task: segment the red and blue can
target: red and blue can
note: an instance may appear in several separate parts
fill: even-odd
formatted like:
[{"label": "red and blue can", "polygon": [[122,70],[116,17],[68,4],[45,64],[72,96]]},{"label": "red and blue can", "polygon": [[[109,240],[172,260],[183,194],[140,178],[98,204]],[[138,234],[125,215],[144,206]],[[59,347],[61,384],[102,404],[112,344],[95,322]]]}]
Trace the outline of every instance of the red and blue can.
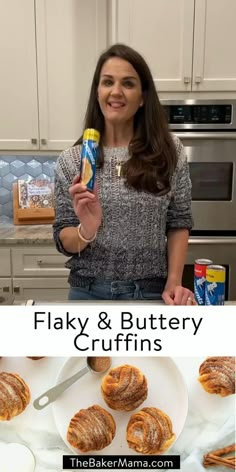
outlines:
[{"label": "red and blue can", "polygon": [[208,265],[213,264],[213,261],[209,259],[198,259],[195,261],[194,270],[194,292],[195,298],[199,306],[200,305],[205,305],[205,296],[206,274],[206,270]]},{"label": "red and blue can", "polygon": [[205,293],[206,305],[224,305],[225,295],[225,287],[226,271],[225,267],[218,265],[208,265],[206,272],[206,288]]}]

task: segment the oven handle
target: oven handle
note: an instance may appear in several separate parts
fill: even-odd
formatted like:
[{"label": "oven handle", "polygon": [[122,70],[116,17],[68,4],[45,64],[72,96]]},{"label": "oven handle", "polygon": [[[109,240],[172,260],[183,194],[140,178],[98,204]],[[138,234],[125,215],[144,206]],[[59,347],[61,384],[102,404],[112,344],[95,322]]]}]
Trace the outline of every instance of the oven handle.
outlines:
[{"label": "oven handle", "polygon": [[211,132],[197,132],[199,131],[193,132],[184,132],[174,131],[174,135],[175,134],[181,139],[215,139],[219,139],[236,140],[236,132],[217,132],[219,131]]},{"label": "oven handle", "polygon": [[190,237],[189,240],[189,244],[211,244],[229,244],[236,245],[236,237],[234,238],[227,237],[223,238],[213,237],[214,238],[208,237],[199,237],[201,238],[194,237]]}]

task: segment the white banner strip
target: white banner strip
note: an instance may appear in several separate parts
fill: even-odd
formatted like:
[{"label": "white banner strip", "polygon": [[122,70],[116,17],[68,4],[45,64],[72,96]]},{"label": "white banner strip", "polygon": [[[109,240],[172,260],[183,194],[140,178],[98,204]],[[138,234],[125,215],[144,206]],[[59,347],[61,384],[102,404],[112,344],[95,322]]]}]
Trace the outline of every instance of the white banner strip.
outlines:
[{"label": "white banner strip", "polygon": [[162,305],[148,304],[134,304],[130,303],[122,304],[104,302],[98,305],[86,303],[63,305],[27,306],[5,306],[0,308],[0,356],[75,356],[94,355],[133,356],[134,354],[146,356],[160,355],[165,356],[185,356],[236,355],[236,344],[235,340],[236,326],[236,308],[232,306],[214,306],[200,307],[178,306],[174,307]]}]

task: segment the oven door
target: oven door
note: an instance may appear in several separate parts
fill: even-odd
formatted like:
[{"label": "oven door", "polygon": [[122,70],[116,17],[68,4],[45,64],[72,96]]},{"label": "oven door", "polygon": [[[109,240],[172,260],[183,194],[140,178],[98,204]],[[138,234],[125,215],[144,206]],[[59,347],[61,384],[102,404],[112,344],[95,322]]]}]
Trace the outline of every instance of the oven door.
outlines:
[{"label": "oven door", "polygon": [[236,132],[206,132],[196,131],[191,133],[187,132],[176,133],[185,147],[188,159],[192,184],[192,206],[194,222],[194,231],[209,231],[221,234],[225,231],[235,232],[236,236]]},{"label": "oven door", "polygon": [[212,260],[214,264],[221,265],[226,268],[225,300],[236,301],[236,237],[226,237],[222,238],[218,237],[190,237],[186,262],[184,269],[183,280],[183,285],[193,291],[194,277],[194,264],[196,259],[204,258]]}]

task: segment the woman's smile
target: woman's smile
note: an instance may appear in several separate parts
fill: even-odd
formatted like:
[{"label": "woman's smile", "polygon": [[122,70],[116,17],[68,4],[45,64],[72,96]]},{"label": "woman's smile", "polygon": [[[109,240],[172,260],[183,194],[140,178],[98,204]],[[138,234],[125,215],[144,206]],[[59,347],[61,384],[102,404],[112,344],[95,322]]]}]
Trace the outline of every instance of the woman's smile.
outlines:
[{"label": "woman's smile", "polygon": [[115,109],[119,109],[124,107],[125,105],[125,104],[120,102],[114,101],[110,102],[108,102],[108,104],[111,108]]}]

